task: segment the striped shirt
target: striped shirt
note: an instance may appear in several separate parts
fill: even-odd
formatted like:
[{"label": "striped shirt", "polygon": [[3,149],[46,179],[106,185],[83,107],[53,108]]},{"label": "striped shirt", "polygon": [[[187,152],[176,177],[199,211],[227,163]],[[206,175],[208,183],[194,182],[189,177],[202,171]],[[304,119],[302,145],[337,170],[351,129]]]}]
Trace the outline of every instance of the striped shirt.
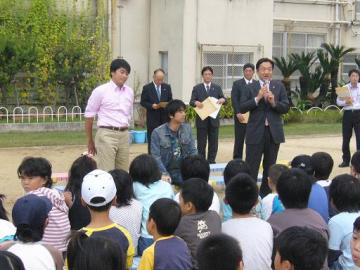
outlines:
[{"label": "striped shirt", "polygon": [[56,190],[51,189],[43,187],[36,190],[29,192],[38,196],[44,196],[48,198],[52,203],[53,207],[48,216],[48,225],[46,226],[42,241],[42,243],[50,245],[61,251],[66,251],[67,245],[67,239],[70,233],[70,223],[68,217],[68,208],[65,202],[63,194],[61,194]]},{"label": "striped shirt", "polygon": [[124,227],[128,230],[131,235],[135,251],[137,250],[138,240],[140,236],[140,232],[142,217],[142,204],[137,200],[132,198],[130,205],[118,207],[114,206],[111,206],[109,216],[112,221]]}]

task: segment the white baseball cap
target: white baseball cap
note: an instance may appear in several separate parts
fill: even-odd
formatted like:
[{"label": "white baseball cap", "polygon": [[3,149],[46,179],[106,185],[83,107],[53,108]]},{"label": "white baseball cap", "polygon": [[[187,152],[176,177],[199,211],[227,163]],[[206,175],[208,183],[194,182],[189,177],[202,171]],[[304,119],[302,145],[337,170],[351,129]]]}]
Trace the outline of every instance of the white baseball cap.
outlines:
[{"label": "white baseball cap", "polygon": [[[81,190],[81,195],[86,204],[92,206],[98,207],[103,206],[111,202],[114,198],[117,192],[115,184],[112,176],[107,172],[102,170],[96,169],[86,175],[83,179]],[[92,201],[95,197],[99,197],[104,199],[104,201],[96,202]]]}]

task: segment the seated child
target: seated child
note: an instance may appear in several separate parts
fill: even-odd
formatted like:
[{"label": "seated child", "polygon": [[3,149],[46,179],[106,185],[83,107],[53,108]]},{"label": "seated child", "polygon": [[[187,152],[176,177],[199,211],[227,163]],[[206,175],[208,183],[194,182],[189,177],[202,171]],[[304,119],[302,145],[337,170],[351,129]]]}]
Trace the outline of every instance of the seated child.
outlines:
[{"label": "seated child", "polygon": [[217,234],[208,237],[201,242],[198,248],[197,253],[197,259],[199,267],[199,270],[243,270],[244,268],[242,260],[242,252],[240,247],[237,241],[233,238],[227,235],[223,234]]},{"label": "seated child", "polygon": [[304,227],[298,227],[294,226],[285,230],[276,238],[275,243],[276,254],[274,264],[275,266],[275,270],[319,270],[323,267],[327,254],[327,241],[320,233],[312,229]]},{"label": "seated child", "polygon": [[279,198],[276,190],[276,186],[278,179],[283,172],[288,170],[288,167],[284,165],[278,164],[274,164],[269,168],[268,177],[268,184],[272,192],[265,196],[262,200],[262,204],[264,211],[264,220],[266,220],[274,213],[278,213],[283,211],[284,207],[281,202]]},{"label": "seated child", "polygon": [[360,217],[358,217],[355,221],[353,225],[353,232],[351,242],[351,247],[352,259],[354,263],[357,267],[360,267]]},{"label": "seated child", "polygon": [[256,270],[271,270],[271,259],[273,247],[273,232],[270,224],[254,216],[250,213],[251,209],[256,205],[258,198],[258,188],[253,178],[246,174],[241,173],[233,177],[227,185],[225,192],[225,199],[232,209],[233,213],[233,218],[227,221],[222,224],[222,232],[233,237],[238,241],[243,253],[243,261],[246,268]]},{"label": "seated child", "polygon": [[[244,161],[240,159],[236,159],[229,161],[225,168],[223,174],[225,186],[230,182],[231,178],[238,174],[239,173],[245,173],[249,175],[250,175],[250,168],[248,164]],[[262,219],[264,219],[265,213],[264,215],[264,210],[260,196],[257,205],[253,208],[251,212],[258,217]],[[229,220],[232,216],[232,212],[231,208],[228,204],[224,203],[223,202],[222,208],[223,206],[223,220],[225,221]]]},{"label": "seated child", "polygon": [[297,168],[301,169],[306,172],[309,176],[312,182],[311,192],[309,198],[308,207],[314,210],[320,214],[326,223],[328,222],[329,218],[329,209],[328,198],[325,190],[323,187],[316,183],[316,180],[313,175],[314,174],[314,170],[311,163],[311,157],[308,155],[297,155],[291,162],[291,168]]},{"label": "seated child", "polygon": [[20,258],[11,252],[5,251],[0,250],[0,269],[15,270],[25,270],[24,266]]},{"label": "seated child", "polygon": [[311,157],[311,164],[314,170],[314,178],[315,176],[317,182],[315,182],[323,187],[326,187],[330,185],[330,181],[329,178],[332,171],[334,162],[332,158],[328,153],[324,152],[315,152]]},{"label": "seated child", "polygon": [[69,171],[68,183],[66,184],[64,195],[66,204],[69,208],[69,212],[68,215],[72,231],[73,230],[78,230],[84,227],[90,223],[90,212],[86,207],[81,204],[81,186],[84,176],[93,170],[97,169],[97,165],[95,160],[87,155],[83,155],[75,160],[72,165]]},{"label": "seated child", "polygon": [[16,231],[16,227],[10,222],[9,221],[7,214],[7,212],[4,207],[3,204],[3,200],[5,199],[5,195],[1,194],[0,195],[0,245],[2,242],[9,241],[10,241],[14,239],[14,236]]},{"label": "seated child", "polygon": [[192,268],[190,252],[185,242],[181,239],[173,235],[178,225],[181,218],[181,210],[178,204],[171,199],[165,198],[157,200],[151,205],[147,225],[148,232],[154,237],[155,242],[144,251],[139,265],[138,270],[171,269],[172,270],[191,270]]},{"label": "seated child", "polygon": [[[209,181],[210,171],[210,167],[209,163],[206,159],[199,155],[192,155],[194,156],[189,156],[183,159],[181,163],[181,166],[180,170],[182,177],[183,181],[186,181],[187,179],[194,178],[198,178],[202,179],[207,182]],[[211,206],[210,206],[209,210],[213,210],[220,214],[220,201],[218,196],[215,191],[214,194]],[[176,202],[179,202],[179,193],[177,193],[174,198]]]},{"label": "seated child", "polygon": [[51,245],[63,252],[66,252],[67,240],[70,233],[70,223],[68,217],[68,208],[65,202],[64,195],[56,190],[51,189],[53,182],[51,177],[52,173],[51,165],[48,160],[40,157],[25,157],[17,170],[18,176],[21,180],[21,183],[26,193],[30,194],[34,194],[38,196],[46,196],[51,202],[53,207],[49,214],[49,218],[48,225],[46,226],[42,241],[43,243]]},{"label": "seated child", "polygon": [[57,249],[50,245],[41,243],[44,233],[44,231],[48,223],[48,216],[52,208],[52,205],[49,199],[32,194],[28,194],[18,199],[15,203],[12,212],[12,217],[14,224],[17,228],[14,242],[9,241],[3,244],[2,249],[6,250],[14,254],[20,258],[24,265],[25,269],[48,270],[61,270],[63,267],[63,260],[61,252]]},{"label": "seated child", "polygon": [[85,269],[88,270],[98,270],[102,269],[111,270],[126,270],[126,258],[118,253],[121,248],[118,243],[111,239],[107,237],[89,237],[83,232],[80,231],[73,234],[68,245],[67,254],[68,269],[71,270]]},{"label": "seated child", "polygon": [[346,174],[342,174],[333,179],[330,186],[330,198],[332,203],[338,211],[339,213],[331,218],[329,222],[329,264],[332,269],[353,269],[355,266],[351,256],[351,250],[350,243],[352,235],[354,222],[360,215],[360,182],[353,176]]},{"label": "seated child", "polygon": [[174,234],[185,240],[191,252],[193,265],[193,268],[197,268],[196,255],[196,251],[200,241],[213,234],[221,233],[221,220],[218,214],[214,211],[208,210],[211,204],[213,196],[213,188],[204,181],[196,178],[192,178],[187,180],[183,183],[179,198],[182,215],[181,221]]},{"label": "seated child", "polygon": [[161,174],[156,160],[150,155],[146,154],[143,154],[136,157],[130,164],[129,173],[132,179],[135,198],[140,201],[143,206],[142,216],[140,237],[138,241],[138,255],[141,256],[144,250],[153,243],[153,237],[148,233],[146,225],[148,219],[150,206],[151,206],[153,202],[160,198],[168,198],[173,199],[174,193],[172,187],[168,182],[161,180]]},{"label": "seated child", "polygon": [[82,229],[88,237],[103,237],[110,238],[116,242],[117,242],[120,248],[118,254],[126,257],[126,269],[131,269],[134,253],[134,249],[131,237],[128,231],[123,227],[113,222],[109,217],[110,206],[115,203],[116,197],[116,187],[112,176],[106,172],[98,169],[89,173],[84,177],[81,190],[82,199],[90,211],[91,219],[90,223]]},{"label": "seated child", "polygon": [[142,216],[142,205],[139,201],[134,198],[133,188],[133,184],[129,174],[125,171],[120,169],[116,169],[109,172],[112,176],[114,180],[116,187],[117,191],[116,200],[116,205],[111,206],[109,215],[111,220],[120,225],[126,228],[131,234],[136,255],[137,251],[138,241],[140,235],[140,231]]},{"label": "seated child", "polygon": [[358,151],[354,153],[351,159],[351,164],[350,168],[351,172],[351,175],[357,178],[358,179],[360,179],[360,151]]}]

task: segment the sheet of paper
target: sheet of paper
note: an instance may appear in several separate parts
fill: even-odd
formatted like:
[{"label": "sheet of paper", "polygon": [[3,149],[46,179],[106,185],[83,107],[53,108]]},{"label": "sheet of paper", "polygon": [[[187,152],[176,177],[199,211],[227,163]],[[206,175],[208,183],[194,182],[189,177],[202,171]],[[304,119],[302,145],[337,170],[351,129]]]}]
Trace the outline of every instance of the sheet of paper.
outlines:
[{"label": "sheet of paper", "polygon": [[336,92],[337,96],[341,99],[345,99],[349,97],[351,97],[350,91],[349,90],[347,86],[342,86],[344,87],[338,87],[336,88]]},{"label": "sheet of paper", "polygon": [[249,119],[249,112],[242,114],[244,118],[244,120],[239,123],[247,124]]},{"label": "sheet of paper", "polygon": [[160,102],[159,105],[161,108],[166,108],[166,107],[168,103],[169,102]]},{"label": "sheet of paper", "polygon": [[214,98],[215,97],[210,97],[211,100],[214,105],[217,109],[216,111],[209,115],[211,118],[216,119],[217,116],[220,111],[222,105],[221,104],[217,104],[218,99]]},{"label": "sheet of paper", "polygon": [[203,106],[202,108],[194,107],[196,113],[197,113],[201,120],[205,120],[208,117],[214,112],[218,109],[216,107],[213,103],[209,97],[202,102]]}]

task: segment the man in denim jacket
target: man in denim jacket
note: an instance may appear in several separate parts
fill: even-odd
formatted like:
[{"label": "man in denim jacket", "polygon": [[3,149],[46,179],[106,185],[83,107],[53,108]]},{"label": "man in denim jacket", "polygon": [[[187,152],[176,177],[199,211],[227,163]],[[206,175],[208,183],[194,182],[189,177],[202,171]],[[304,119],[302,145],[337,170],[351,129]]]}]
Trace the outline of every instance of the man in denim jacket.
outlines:
[{"label": "man in denim jacket", "polygon": [[188,156],[197,154],[197,150],[193,139],[191,126],[185,122],[185,111],[186,105],[180,100],[171,100],[166,107],[170,119],[168,122],[160,126],[153,131],[151,138],[151,153],[156,160],[162,173],[162,179],[170,182],[176,185],[180,185],[182,181],[180,170],[181,161]]}]

